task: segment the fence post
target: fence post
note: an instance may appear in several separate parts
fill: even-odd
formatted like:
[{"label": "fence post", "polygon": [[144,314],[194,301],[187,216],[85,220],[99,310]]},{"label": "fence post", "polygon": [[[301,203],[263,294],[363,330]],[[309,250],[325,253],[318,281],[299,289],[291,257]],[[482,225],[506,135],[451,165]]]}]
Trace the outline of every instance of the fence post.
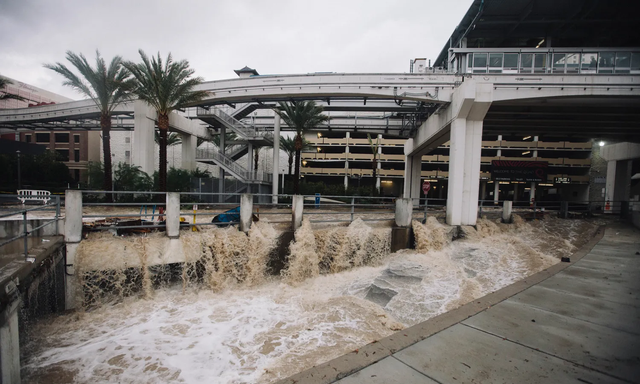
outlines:
[{"label": "fence post", "polygon": [[295,232],[302,224],[304,204],[304,196],[300,195],[294,195],[292,198],[292,227]]},{"label": "fence post", "polygon": [[480,200],[479,209],[479,218],[482,218],[483,208],[483,200]]},{"label": "fence post", "polygon": [[59,220],[61,211],[60,206],[61,202],[59,201],[61,200],[59,195],[57,195],[55,196],[56,206],[55,220],[56,232],[55,230],[56,235],[61,235],[59,227]]},{"label": "fence post", "polygon": [[166,233],[169,238],[179,238],[180,222],[180,193],[176,192],[166,192],[166,210],[165,214],[166,218]]},{"label": "fence post", "polygon": [[245,232],[245,233],[249,231],[251,227],[253,211],[253,194],[242,194],[240,201],[240,222],[239,226],[241,231]]},{"label": "fence post", "polygon": [[355,203],[355,198],[352,197],[351,202],[351,220],[349,221],[353,222],[354,221]]},{"label": "fence post", "polygon": [[65,219],[64,231],[66,251],[66,259],[64,267],[65,271],[65,307],[67,310],[76,308],[78,301],[76,293],[77,278],[75,274],[75,260],[77,249],[82,238],[82,193],[78,190],[67,190],[65,193]]},{"label": "fence post", "polygon": [[502,222],[507,223],[511,223],[512,221],[512,201],[504,201],[503,203]]},{"label": "fence post", "polygon": [[560,208],[560,212],[559,214],[561,218],[568,218],[569,205],[567,201],[561,201]]},{"label": "fence post", "polygon": [[24,253],[25,261],[28,261],[28,236],[29,234],[27,224],[27,210],[23,211],[23,226],[24,246]]}]

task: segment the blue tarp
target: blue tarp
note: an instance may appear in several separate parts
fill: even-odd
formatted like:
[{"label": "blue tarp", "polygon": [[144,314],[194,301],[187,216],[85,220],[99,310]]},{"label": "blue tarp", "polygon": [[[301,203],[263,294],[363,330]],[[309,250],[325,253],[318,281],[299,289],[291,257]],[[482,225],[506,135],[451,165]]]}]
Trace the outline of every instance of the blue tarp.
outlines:
[{"label": "blue tarp", "polygon": [[213,218],[212,222],[226,222],[224,223],[233,222],[239,222],[240,220],[240,208],[239,206],[235,208],[234,208],[216,216]]}]

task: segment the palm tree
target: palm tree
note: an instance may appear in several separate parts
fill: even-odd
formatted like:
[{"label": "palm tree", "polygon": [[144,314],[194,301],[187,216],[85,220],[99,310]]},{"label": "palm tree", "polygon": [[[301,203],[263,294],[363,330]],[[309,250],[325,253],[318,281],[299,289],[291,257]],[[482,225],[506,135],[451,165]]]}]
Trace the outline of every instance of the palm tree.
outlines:
[{"label": "palm tree", "polygon": [[294,183],[294,194],[299,194],[300,165],[300,154],[303,147],[303,139],[302,134],[307,131],[315,128],[320,124],[329,120],[329,117],[323,114],[323,107],[316,105],[314,101],[307,102],[287,103],[280,102],[278,109],[275,110],[288,126],[296,130],[295,145],[295,153],[296,157]]},{"label": "palm tree", "polygon": [[167,58],[164,64],[159,54],[149,59],[143,51],[138,50],[143,63],[126,62],[122,64],[133,74],[136,81],[136,85],[133,91],[140,99],[146,102],[156,110],[160,134],[159,175],[159,187],[162,192],[167,191],[167,140],[169,124],[169,114],[176,109],[182,108],[201,99],[208,94],[204,91],[197,91],[193,89],[203,81],[201,77],[190,78],[194,71],[186,60],[174,62],[170,53]]},{"label": "palm tree", "polygon": [[375,143],[374,143],[369,133],[367,136],[373,155],[372,166],[372,174],[373,178],[374,186],[377,192],[377,186],[376,177],[378,157],[378,149],[380,146],[380,140],[378,136]]},{"label": "palm tree", "polygon": [[[18,95],[10,93],[5,90],[0,93],[0,101],[3,100],[7,100],[12,99],[14,100],[25,101],[26,99]],[[0,89],[4,88],[8,85],[13,83],[8,79],[1,77],[0,78]]]},{"label": "palm tree", "polygon": [[[176,145],[181,144],[181,139],[180,135],[176,132],[169,132],[167,138],[167,147],[175,146]],[[159,144],[160,142],[160,134],[158,130],[154,130],[154,139],[155,143]]]},{"label": "palm tree", "polygon": [[[295,149],[295,138],[289,137],[281,137],[280,145],[280,149],[284,151],[288,156],[288,174],[291,175],[292,173],[293,161],[296,150]],[[303,137],[303,143],[302,150],[306,150],[310,147],[311,143]]]},{"label": "palm tree", "polygon": [[[121,56],[115,56],[108,65],[96,50],[96,67],[92,68],[83,54],[78,55],[70,51],[66,51],[66,58],[76,69],[80,73],[80,77],[74,73],[63,64],[58,62],[54,65],[48,64],[43,65],[65,77],[63,84],[72,88],[91,99],[100,110],[100,123],[102,134],[104,165],[104,177],[103,190],[112,191],[112,170],[110,141],[111,121],[111,112],[121,103],[129,99],[132,82],[129,71],[122,66],[122,60]],[[113,198],[111,194],[106,194],[106,202],[111,202]]]}]

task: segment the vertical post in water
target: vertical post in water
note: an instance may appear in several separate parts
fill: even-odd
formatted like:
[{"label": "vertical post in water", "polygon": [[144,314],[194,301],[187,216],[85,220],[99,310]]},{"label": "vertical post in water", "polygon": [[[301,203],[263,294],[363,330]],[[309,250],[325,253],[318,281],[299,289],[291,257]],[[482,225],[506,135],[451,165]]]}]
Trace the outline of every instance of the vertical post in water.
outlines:
[{"label": "vertical post in water", "polygon": [[61,235],[59,227],[59,220],[61,211],[60,208],[60,197],[61,196],[57,195],[55,197],[56,206],[55,221],[56,230],[55,231],[56,235]]},{"label": "vertical post in water", "polygon": [[166,233],[169,238],[179,238],[180,222],[180,193],[176,192],[166,192]]},{"label": "vertical post in water", "polygon": [[79,244],[82,239],[82,193],[78,190],[67,190],[65,193],[65,219],[64,232],[66,247],[65,278],[65,307],[67,310],[76,308],[77,302],[76,292],[77,278],[75,274],[75,260],[77,251]]},{"label": "vertical post in water", "polygon": [[503,203],[502,222],[507,223],[511,223],[512,221],[512,201],[504,201]]},{"label": "vertical post in water", "polygon": [[304,196],[300,195],[294,195],[292,198],[292,228],[295,232],[302,224],[304,204]]},{"label": "vertical post in water", "polygon": [[411,198],[400,198],[396,199],[395,222],[396,226],[401,227],[408,227],[411,225],[412,215],[413,206]]},{"label": "vertical post in water", "polygon": [[29,235],[27,224],[27,213],[26,209],[23,213],[23,226],[24,246],[24,255],[26,261],[28,257],[28,233]]},{"label": "vertical post in water", "polygon": [[253,194],[242,194],[240,201],[240,230],[246,233],[250,230],[252,221],[253,201]]},{"label": "vertical post in water", "polygon": [[351,201],[351,213],[350,220],[352,223],[354,219],[355,205],[355,198],[352,198]]}]

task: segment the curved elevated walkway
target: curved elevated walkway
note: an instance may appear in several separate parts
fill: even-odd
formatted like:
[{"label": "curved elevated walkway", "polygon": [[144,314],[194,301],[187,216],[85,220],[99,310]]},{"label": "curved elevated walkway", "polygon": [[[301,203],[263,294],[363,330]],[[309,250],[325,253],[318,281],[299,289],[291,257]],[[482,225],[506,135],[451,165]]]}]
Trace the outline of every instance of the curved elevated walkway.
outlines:
[{"label": "curved elevated walkway", "polygon": [[341,357],[281,381],[281,384],[306,383],[374,384],[453,383],[637,383],[640,379],[640,257],[640,230],[617,223],[600,231],[592,241],[571,257],[571,263],[560,263],[548,269],[454,310],[407,329]]}]

